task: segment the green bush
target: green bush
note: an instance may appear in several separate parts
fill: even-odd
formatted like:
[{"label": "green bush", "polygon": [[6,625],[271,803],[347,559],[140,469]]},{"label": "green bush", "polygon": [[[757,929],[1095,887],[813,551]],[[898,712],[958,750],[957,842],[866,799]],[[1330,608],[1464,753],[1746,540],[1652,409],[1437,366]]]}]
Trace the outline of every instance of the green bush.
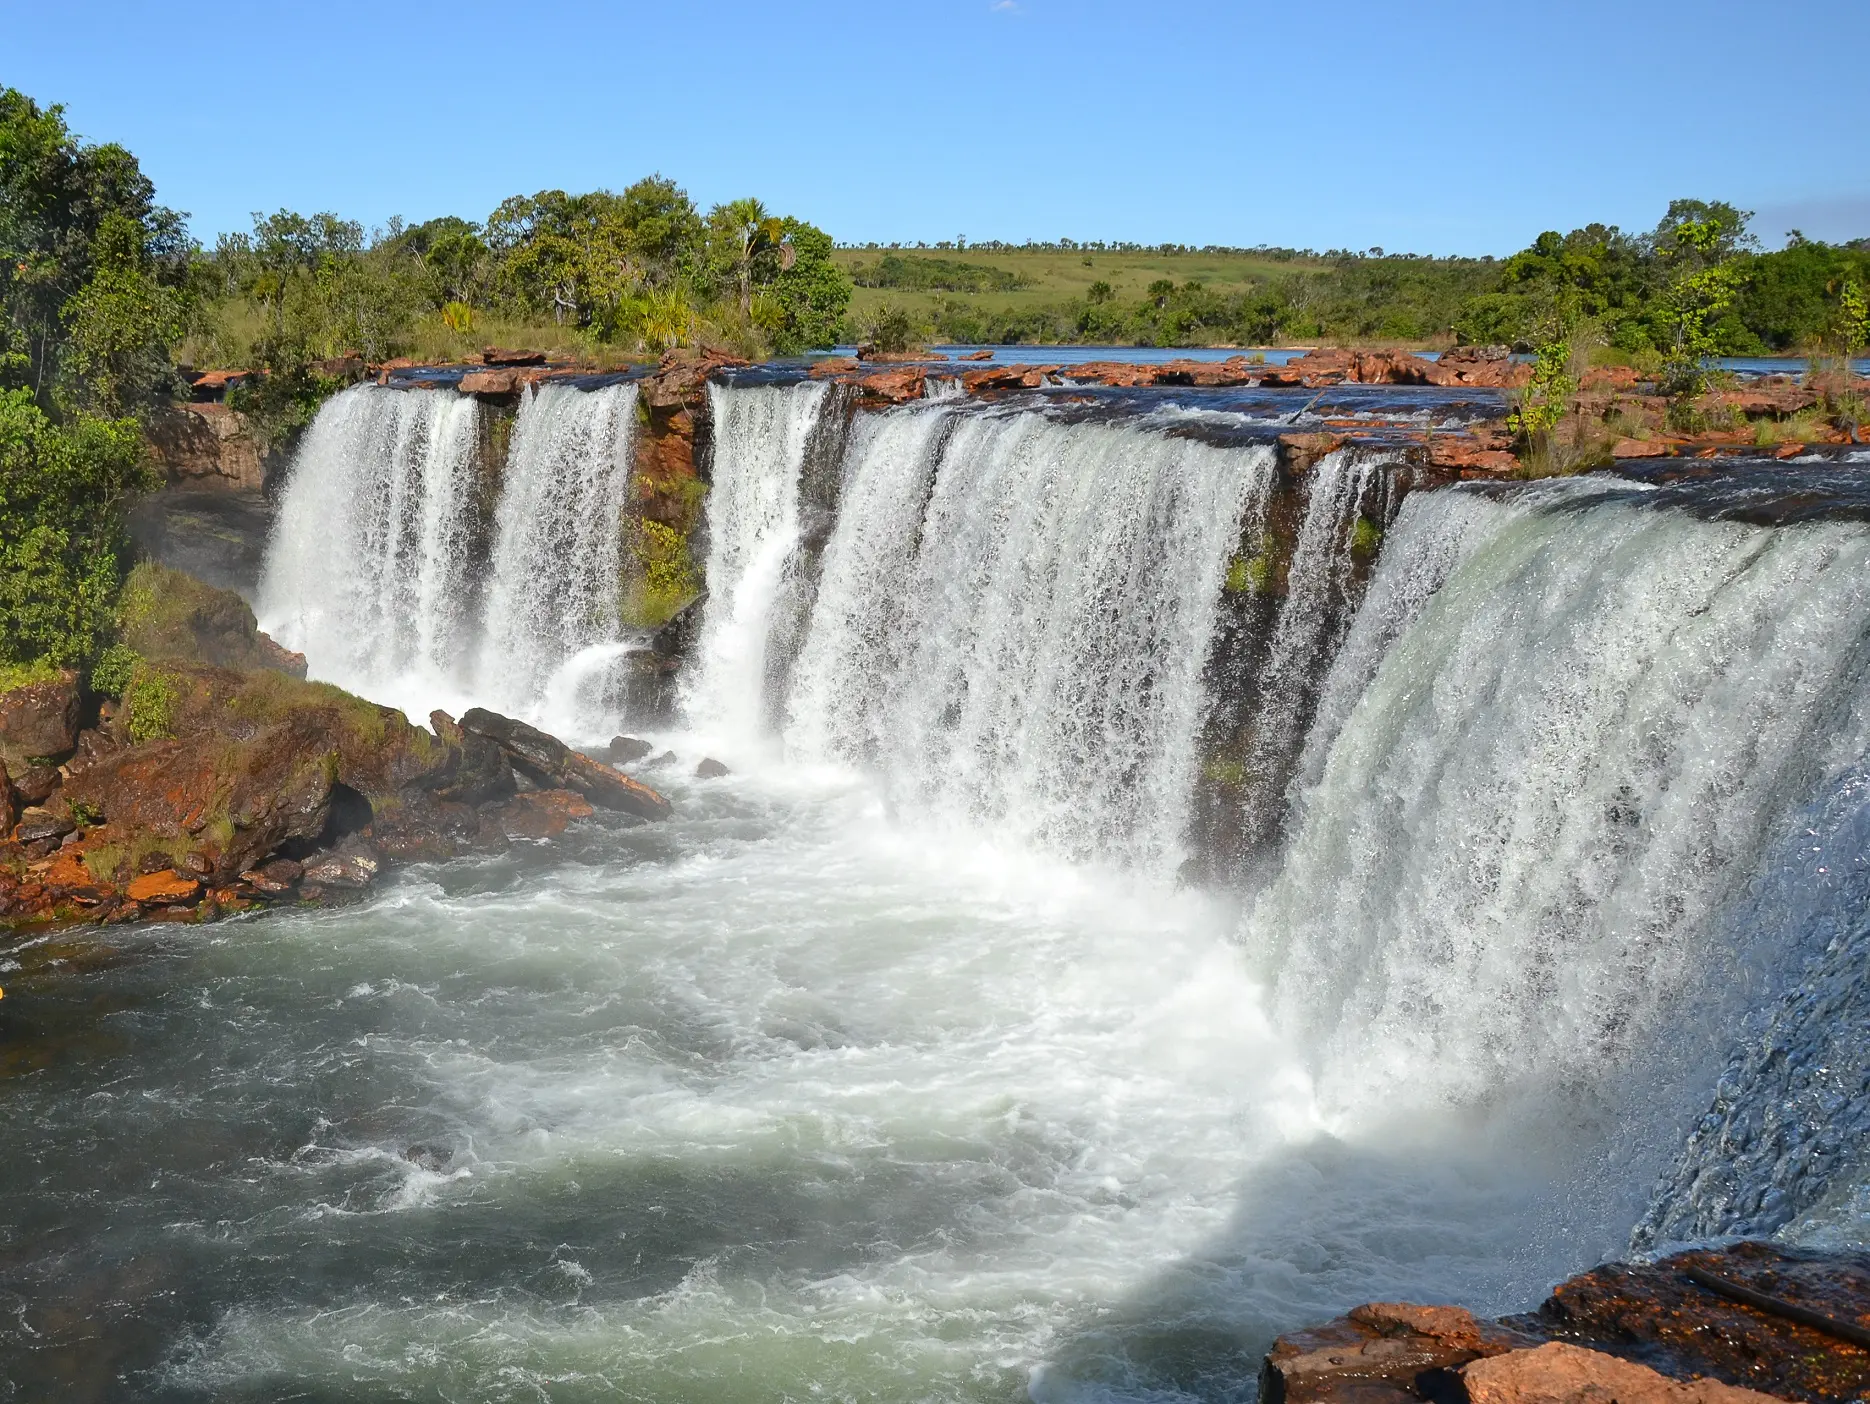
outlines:
[{"label": "green bush", "polygon": [[178,692],[174,680],[164,673],[146,665],[139,665],[134,671],[122,694],[130,737],[137,744],[172,736]]},{"label": "green bush", "polygon": [[135,650],[121,643],[115,643],[105,648],[92,666],[90,684],[92,690],[102,695],[121,698],[132,682],[135,670],[143,660]]}]

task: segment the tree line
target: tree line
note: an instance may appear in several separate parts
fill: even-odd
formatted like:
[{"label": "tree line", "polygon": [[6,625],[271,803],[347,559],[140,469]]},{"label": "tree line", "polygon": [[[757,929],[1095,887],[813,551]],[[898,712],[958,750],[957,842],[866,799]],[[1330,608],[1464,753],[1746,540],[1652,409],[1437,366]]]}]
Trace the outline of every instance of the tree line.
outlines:
[{"label": "tree line", "polygon": [[[1157,279],[1140,298],[1120,299],[1105,282],[1093,283],[1083,296],[1036,307],[1008,309],[981,306],[965,294],[1017,286],[1013,272],[893,248],[859,274],[862,285],[938,292],[919,329],[927,337],[960,343],[1065,343],[1163,346],[1217,344],[1249,346],[1326,341],[1500,344],[1532,349],[1548,339],[1554,317],[1590,326],[1594,337],[1635,365],[1658,366],[1683,344],[1684,276],[1700,277],[1720,305],[1700,310],[1693,344],[1705,355],[1767,355],[1836,345],[1870,281],[1870,238],[1835,245],[1793,234],[1786,248],[1765,252],[1747,230],[1752,216],[1724,202],[1676,200],[1651,232],[1633,234],[1603,224],[1543,233],[1527,248],[1507,258],[1436,258],[1371,251],[1318,254],[1289,250],[1160,249],[1063,241],[1056,245],[945,245],[973,249],[1235,253],[1292,265],[1252,276],[1248,288],[1222,291],[1196,280]],[[959,268],[972,268],[971,284],[954,275]]]}]

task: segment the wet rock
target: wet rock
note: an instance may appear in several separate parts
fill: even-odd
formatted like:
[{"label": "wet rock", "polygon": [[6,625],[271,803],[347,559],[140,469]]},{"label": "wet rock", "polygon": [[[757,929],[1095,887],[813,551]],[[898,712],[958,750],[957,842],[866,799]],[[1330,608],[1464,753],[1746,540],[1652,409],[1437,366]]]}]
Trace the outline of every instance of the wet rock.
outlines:
[{"label": "wet rock", "polygon": [[443,1173],[453,1161],[454,1153],[451,1148],[424,1144],[417,1144],[404,1149],[403,1157],[406,1161],[432,1173]]},{"label": "wet rock", "polygon": [[54,679],[34,683],[0,694],[0,757],[11,774],[22,775],[38,763],[60,760],[75,750],[81,715],[81,697],[77,673],[67,670]]},{"label": "wet rock", "polygon": [[665,819],[671,811],[668,801],[657,792],[603,764],[571,751],[563,742],[525,723],[476,707],[460,718],[461,730],[483,737],[501,747],[517,769],[525,770],[540,787],[574,789],[595,805],[649,819]]},{"label": "wet rock", "polygon": [[546,789],[518,795],[492,810],[494,820],[509,839],[546,839],[560,836],[572,821],[591,817],[595,812],[593,806],[580,795],[565,789]]},{"label": "wet rock", "polygon": [[1473,1362],[1462,1369],[1461,1376],[1470,1404],[1639,1404],[1769,1404],[1773,1396],[1711,1380],[1675,1381],[1645,1366],[1596,1351],[1556,1342]]},{"label": "wet rock", "polygon": [[1338,433],[1320,432],[1289,432],[1278,436],[1282,457],[1288,470],[1293,473],[1303,473],[1326,456],[1344,445],[1346,438]]},{"label": "wet rock", "polygon": [[122,831],[147,833],[166,840],[187,839],[211,861],[215,876],[227,881],[291,840],[314,841],[325,827],[340,759],[316,717],[293,716],[247,741],[211,736],[154,742],[110,755],[69,780],[57,798],[66,816],[97,815]]},{"label": "wet rock", "polygon": [[1723,1295],[1689,1275],[1690,1269],[1858,1329],[1870,1322],[1870,1254],[1822,1254],[1752,1241],[1723,1248],[1684,1252],[1649,1263],[1609,1264],[1567,1280],[1536,1313],[1505,1322],[1537,1334],[1639,1360],[1677,1379],[1704,1376],[1783,1398],[1815,1401],[1862,1397],[1870,1392],[1870,1351],[1808,1324]]},{"label": "wet rock", "polygon": [[888,404],[900,404],[924,398],[927,371],[920,365],[905,365],[890,370],[877,372],[863,377],[855,382],[860,392],[868,399]]},{"label": "wet rock", "polygon": [[653,770],[665,769],[678,763],[678,755],[672,750],[666,750],[648,763],[645,768]]},{"label": "wet rock", "polygon": [[1535,1340],[1490,1323],[1478,1321],[1465,1309],[1378,1302],[1359,1307],[1330,1323],[1280,1336],[1265,1359],[1260,1376],[1261,1398],[1267,1404],[1305,1404],[1309,1401],[1368,1401],[1430,1397],[1417,1391],[1449,1379],[1451,1371],[1474,1360],[1535,1344]]},{"label": "wet rock", "polygon": [[711,779],[725,776],[730,773],[729,768],[719,761],[709,757],[702,760],[698,765],[695,772],[696,777],[700,779]]},{"label": "wet rock", "polygon": [[18,819],[19,802],[12,786],[4,763],[0,761],[0,841],[4,841],[6,835],[10,833]]},{"label": "wet rock", "polygon": [[308,890],[313,887],[347,890],[359,890],[367,888],[375,882],[381,867],[381,860],[376,852],[367,845],[351,841],[330,852],[314,856],[303,868],[303,881]]},{"label": "wet rock", "polygon": [[994,352],[989,349],[982,349],[960,355],[956,359],[963,361],[991,361],[994,357]]},{"label": "wet rock", "polygon": [[476,733],[466,731],[445,712],[438,710],[430,714],[430,723],[436,735],[452,747],[452,759],[428,778],[428,786],[437,800],[471,806],[498,802],[512,795],[516,790],[515,778],[505,752],[498,744]]},{"label": "wet rock", "polygon": [[861,369],[860,364],[854,357],[826,357],[813,363],[808,374],[813,378],[829,378],[854,373]]},{"label": "wet rock", "polygon": [[612,738],[606,752],[606,759],[613,764],[627,764],[641,760],[649,755],[653,750],[651,743],[637,738],[620,735]]},{"label": "wet rock", "polygon": [[178,873],[172,869],[164,869],[156,872],[144,874],[132,880],[125,890],[125,894],[134,901],[146,904],[172,905],[192,902],[200,896],[201,884],[198,879]]}]

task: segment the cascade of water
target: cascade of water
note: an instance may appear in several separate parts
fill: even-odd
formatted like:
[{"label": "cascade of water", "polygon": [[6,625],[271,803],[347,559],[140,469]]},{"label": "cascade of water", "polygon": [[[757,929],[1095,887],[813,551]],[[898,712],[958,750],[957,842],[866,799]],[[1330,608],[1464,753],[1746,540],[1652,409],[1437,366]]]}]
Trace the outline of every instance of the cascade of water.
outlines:
[{"label": "cascade of water", "polygon": [[817,610],[795,678],[788,735],[795,752],[874,766],[897,805],[942,823],[982,825],[1052,851],[1168,872],[1180,860],[1203,708],[1201,679],[1220,589],[1249,501],[1267,494],[1274,474],[1271,449],[1222,449],[1133,427],[1060,424],[1038,414],[953,412],[938,404],[884,415],[854,446],[839,526],[826,554]]},{"label": "cascade of water", "polygon": [[1386,509],[1376,496],[1387,484],[1382,462],[1366,450],[1340,450],[1329,455],[1309,473],[1305,513],[1289,565],[1286,596],[1275,621],[1261,676],[1256,680],[1257,700],[1248,732],[1249,742],[1241,800],[1245,849],[1250,852],[1271,840],[1285,812],[1287,787],[1309,726],[1325,673],[1351,620],[1359,532],[1369,511],[1381,519]]},{"label": "cascade of water", "polygon": [[736,744],[756,744],[767,730],[771,636],[777,608],[800,544],[800,474],[830,387],[822,381],[784,386],[732,387],[713,383],[709,388],[714,434],[712,485],[708,506],[710,549],[706,570],[707,599],[697,650],[684,685],[683,711],[692,724]]},{"label": "cascade of water", "polygon": [[468,566],[475,513],[475,451],[479,437],[478,405],[469,397],[407,393],[360,385],[339,394],[319,413],[294,461],[271,538],[259,594],[261,626],[287,646],[305,653],[315,675],[363,692],[377,692],[412,674],[439,681],[459,675],[465,631],[471,626],[473,594]]},{"label": "cascade of water", "polygon": [[[1391,553],[1463,540],[1447,582],[1403,626],[1342,723],[1312,787],[1301,794],[1284,866],[1247,915],[1244,938],[1276,982],[1275,1010],[1292,1039],[1313,1051],[1324,1106],[1373,1109],[1402,1089],[1462,1101],[1532,1082],[1587,1086],[1660,1050],[1667,1002],[1720,982],[1722,953],[1708,937],[1712,913],[1753,868],[1765,835],[1820,778],[1861,758],[1870,729],[1853,705],[1869,663],[1870,530],[1837,521],[1777,529],[1710,520],[1584,485],[1553,484],[1543,504],[1480,508],[1485,521],[1456,528],[1429,506],[1409,515]],[[1442,497],[1447,512],[1470,514],[1475,504]]]},{"label": "cascade of water", "polygon": [[616,641],[620,631],[620,586],[623,557],[622,517],[629,489],[638,392],[633,385],[615,385],[588,392],[564,385],[547,385],[531,391],[523,401],[513,431],[497,523],[479,674],[479,686],[494,705],[534,714],[543,703],[547,686],[563,665],[589,647]]},{"label": "cascade of water", "polygon": [[1756,1016],[1714,1087],[1712,1102],[1692,1128],[1676,1162],[1661,1179],[1649,1210],[1632,1235],[1632,1246],[1642,1251],[1673,1242],[1780,1233],[1796,1241],[1839,1247],[1862,1243],[1870,1214],[1870,993],[1863,976],[1870,959],[1870,765],[1853,766],[1789,824],[1752,887],[1720,923],[1736,946],[1750,942],[1778,959],[1747,984]]}]

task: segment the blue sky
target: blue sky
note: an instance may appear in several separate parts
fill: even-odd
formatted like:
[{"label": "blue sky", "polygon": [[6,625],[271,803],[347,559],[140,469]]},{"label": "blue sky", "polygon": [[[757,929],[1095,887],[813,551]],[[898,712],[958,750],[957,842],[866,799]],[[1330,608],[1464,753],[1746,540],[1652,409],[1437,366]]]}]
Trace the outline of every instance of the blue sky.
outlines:
[{"label": "blue sky", "polygon": [[0,0],[0,82],[67,105],[69,122],[88,139],[123,141],[205,240],[282,205],[378,222],[455,212],[479,219],[509,193],[621,186],[653,170],[678,179],[701,204],[751,193],[846,240],[1080,238],[1506,254],[1540,232],[1598,220],[1646,230],[1674,195],[1726,198],[1760,213],[1754,229],[1775,247],[1789,227],[1830,239],[1870,235],[1870,0],[1748,3],[1237,4],[963,0],[894,3],[522,4],[418,3],[199,8]]}]

